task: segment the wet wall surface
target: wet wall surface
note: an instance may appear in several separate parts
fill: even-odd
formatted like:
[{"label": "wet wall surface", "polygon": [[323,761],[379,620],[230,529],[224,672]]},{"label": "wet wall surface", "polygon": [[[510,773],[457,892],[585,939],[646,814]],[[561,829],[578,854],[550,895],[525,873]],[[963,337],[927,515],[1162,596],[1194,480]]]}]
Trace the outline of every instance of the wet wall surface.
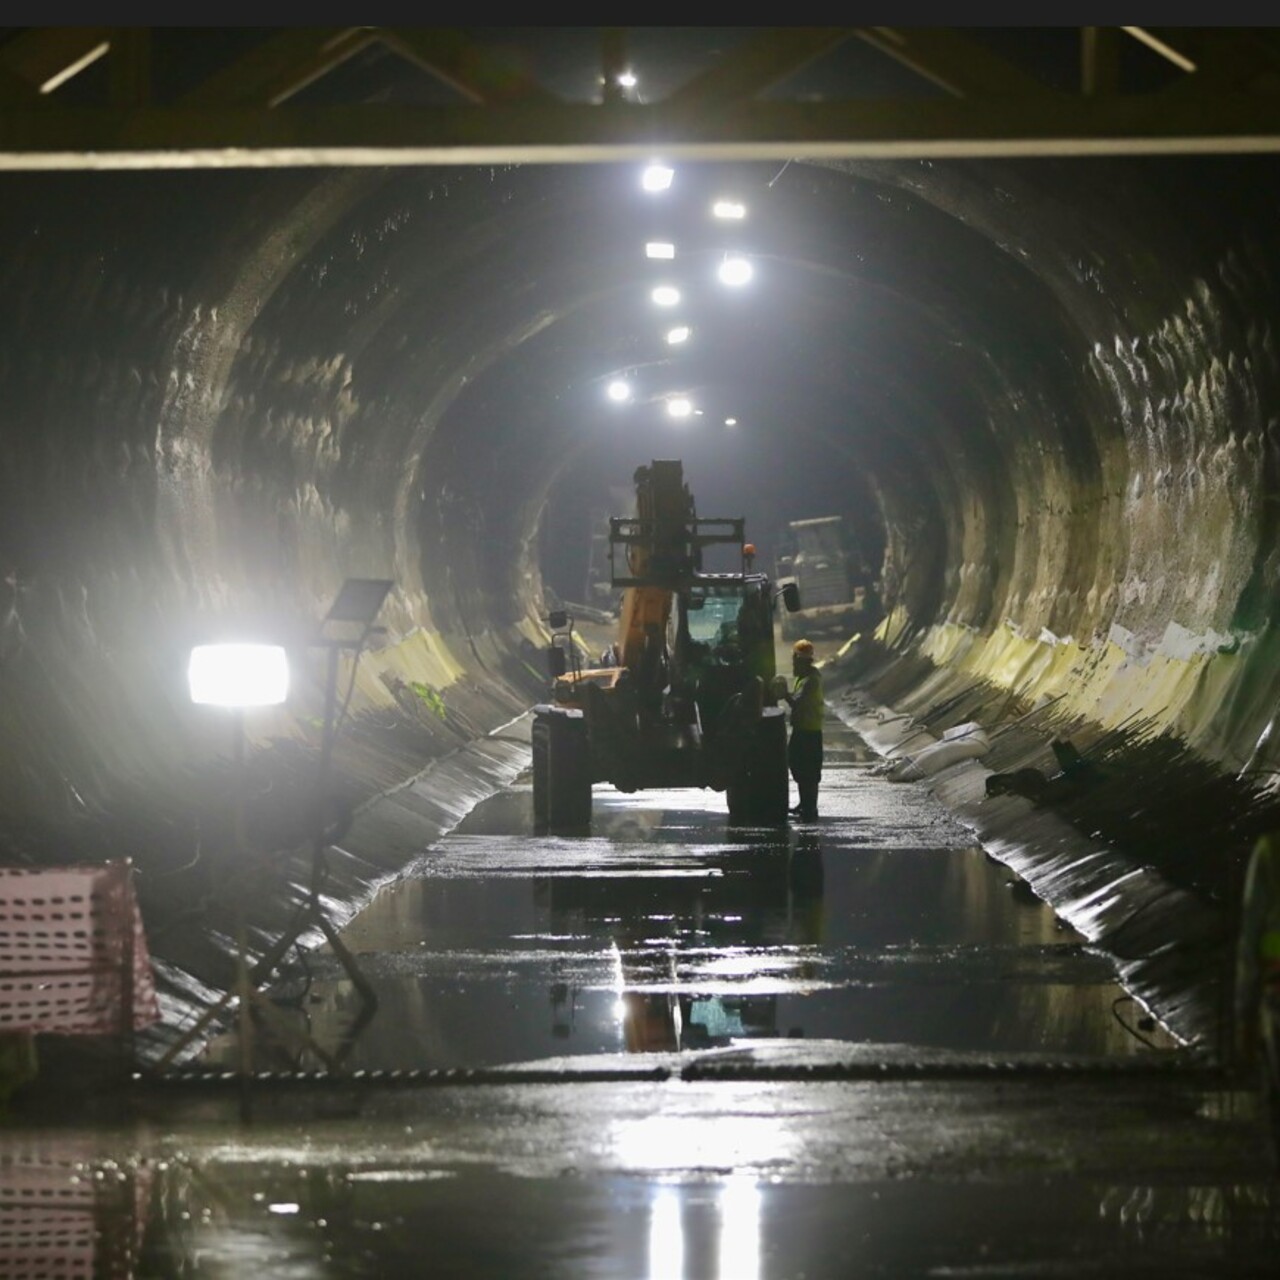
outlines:
[{"label": "wet wall surface", "polygon": [[[6,176],[0,186],[0,441],[0,841],[18,866],[132,858],[167,1019],[143,1047],[153,1056],[234,981],[238,924],[254,957],[289,927],[305,891],[316,832],[329,852],[328,907],[341,924],[515,770],[510,744],[484,745],[546,693],[543,621],[552,593],[572,597],[593,512],[613,513],[636,465],[680,455],[704,514],[744,513],[763,554],[785,521],[844,510],[872,551],[887,608],[870,697],[945,727],[969,716],[990,725],[1000,769],[1045,768],[1050,736],[1113,747],[1107,791],[1070,798],[1075,829],[1214,911],[1216,951],[1174,946],[1192,970],[1216,964],[1231,936],[1234,876],[1257,833],[1274,824],[1277,555],[1276,171],[1266,156],[1136,161],[729,166],[687,172],[684,201],[655,219],[627,168]],[[719,865],[728,886],[748,853],[672,832],[655,838],[678,877],[620,876],[656,918],[631,948],[660,1007],[672,994],[689,1035],[734,1025],[725,997],[756,997],[810,1046],[863,1020],[886,1038],[905,1033],[901,1003],[865,984],[890,972],[932,1012],[910,1029],[940,1052],[1026,1049],[1018,1007],[1090,988],[1094,957],[1068,933],[1014,939],[1015,910],[983,943],[947,926],[917,938],[909,915],[867,920],[817,955],[820,978],[798,976],[781,941],[764,992],[741,992],[721,969],[662,970],[672,945],[696,937],[687,890]],[[549,916],[576,877],[511,850],[520,825],[458,839],[493,843],[510,874],[484,890],[463,872],[438,878],[461,903],[542,938],[470,991],[503,1029],[501,998],[524,1000],[522,1053],[554,1045],[562,1013],[598,1059],[611,1032],[598,1001],[609,924],[587,896],[562,938]],[[642,244],[670,214],[697,214],[723,178],[747,198],[764,305],[747,309],[701,289],[692,362],[656,344]],[[250,635],[286,644],[293,674],[288,703],[243,717],[246,770],[237,769],[238,721],[190,701],[184,667],[192,643]],[[822,902],[856,903],[876,881],[938,897],[961,885],[986,909],[1005,899],[971,852],[933,862],[929,840],[891,864],[849,829],[838,871],[824,845]],[[330,772],[319,778],[327,684],[318,623],[346,577],[393,580],[377,636],[339,672],[344,711]],[[716,429],[675,434],[664,416],[604,417],[599,394],[613,373],[643,373],[638,405],[693,387]],[[1030,885],[1059,871],[1042,801],[1003,797],[1002,834]],[[1160,896],[1139,922],[1142,947],[1182,928],[1184,896]],[[495,941],[463,918],[426,989],[461,1004],[443,980],[455,955]],[[688,223],[690,282],[724,255],[720,234]],[[972,975],[983,1027],[952,1025],[955,966]],[[778,934],[780,917],[748,895],[712,910]],[[412,985],[389,959],[369,966],[392,1006]],[[431,1052],[503,1056],[498,1031]],[[553,1005],[555,959],[588,994]],[[1052,1044],[1091,1043],[1067,1008]],[[1020,1000],[995,999],[995,972],[1013,975]],[[315,990],[342,996],[333,975],[317,967]],[[1056,717],[1021,720],[1049,700]]]},{"label": "wet wall surface", "polygon": [[[1271,776],[1267,730],[1279,695],[1274,658],[1276,421],[1274,170],[1264,156],[1100,161],[689,166],[661,207],[643,195],[629,166],[5,176],[0,375],[6,409],[0,523],[0,673],[8,716],[0,729],[3,841],[15,862],[134,858],[147,917],[171,935],[194,903],[214,956],[173,962],[199,984],[222,985],[229,917],[222,890],[239,864],[229,719],[190,704],[184,667],[191,644],[247,632],[286,644],[294,676],[288,705],[245,717],[254,785],[245,797],[250,857],[304,845],[311,836],[326,680],[314,629],[347,576],[389,577],[395,585],[357,674],[325,801],[334,822],[521,712],[545,691],[540,648],[549,589],[573,598],[595,514],[612,512],[636,465],[678,454],[704,513],[744,513],[765,563],[786,520],[843,510],[866,548],[890,612],[882,639],[916,684],[935,669],[1003,691],[1020,710],[1044,695],[1101,730],[1137,719],[1264,787]],[[677,235],[696,342],[676,355],[659,342],[646,295],[655,275],[640,246],[657,233]],[[760,269],[753,293],[730,299],[707,284],[727,246],[751,253]],[[723,186],[742,195],[751,218],[728,238],[704,213]],[[657,410],[673,386],[694,391],[704,415],[683,433]],[[633,411],[611,416],[602,388],[614,374],[636,375]]]}]

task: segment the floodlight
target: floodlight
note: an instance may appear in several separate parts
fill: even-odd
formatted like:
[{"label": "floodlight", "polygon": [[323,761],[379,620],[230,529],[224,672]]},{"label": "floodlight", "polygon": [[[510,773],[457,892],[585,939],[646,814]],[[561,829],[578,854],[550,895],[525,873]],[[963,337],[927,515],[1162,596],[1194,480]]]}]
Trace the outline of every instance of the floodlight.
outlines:
[{"label": "floodlight", "polygon": [[247,707],[283,704],[288,695],[289,671],[285,648],[276,645],[245,643],[198,645],[191,650],[188,668],[190,695],[193,703],[233,707]]}]

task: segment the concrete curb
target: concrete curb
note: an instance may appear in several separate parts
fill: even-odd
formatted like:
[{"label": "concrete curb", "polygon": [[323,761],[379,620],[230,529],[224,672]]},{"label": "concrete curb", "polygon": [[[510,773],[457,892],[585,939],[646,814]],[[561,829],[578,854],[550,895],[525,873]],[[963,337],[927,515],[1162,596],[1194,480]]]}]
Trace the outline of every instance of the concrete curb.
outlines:
[{"label": "concrete curb", "polygon": [[[1140,1005],[1183,1045],[1217,1056],[1225,1049],[1229,1030],[1230,954],[1223,949],[1223,920],[1211,907],[1110,847],[1092,843],[1065,819],[1019,795],[986,797],[985,781],[991,772],[976,758],[955,763],[924,779],[893,784],[926,787],[961,823],[970,828],[987,853],[1006,865],[1092,945],[1113,958],[1120,981]],[[855,685],[828,680],[828,708],[882,757],[901,756],[908,742],[915,751],[940,739],[915,725],[910,716],[867,701]]]}]

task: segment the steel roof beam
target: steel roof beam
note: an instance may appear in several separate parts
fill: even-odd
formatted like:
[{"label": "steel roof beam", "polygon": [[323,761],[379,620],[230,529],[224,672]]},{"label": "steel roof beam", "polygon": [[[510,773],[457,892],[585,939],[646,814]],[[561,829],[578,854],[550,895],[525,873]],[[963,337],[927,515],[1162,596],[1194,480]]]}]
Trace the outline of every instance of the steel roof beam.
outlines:
[{"label": "steel roof beam", "polygon": [[41,107],[0,111],[0,170],[96,169],[342,165],[565,163],[635,159],[659,146],[670,159],[879,158],[1187,154],[1270,152],[1280,149],[1280,95],[1232,94],[1183,98],[1164,93],[1079,99],[1052,95],[994,100],[940,99],[826,103],[750,102],[714,113],[674,111],[664,104],[611,109],[573,104],[438,108],[373,105],[264,110],[210,110]]},{"label": "steel roof beam", "polygon": [[700,111],[715,110],[753,98],[761,92],[778,84],[816,58],[828,52],[857,33],[853,27],[785,27],[769,29],[728,52],[716,67],[697,76],[666,97],[664,104],[678,111]]},{"label": "steel roof beam", "polygon": [[175,109],[188,108],[216,109],[243,106],[255,106],[264,109],[276,106],[374,42],[376,35],[373,29],[364,27],[334,28],[295,28],[270,37],[260,45],[183,94],[175,104]]},{"label": "steel roof beam", "polygon": [[377,28],[375,35],[388,48],[453,88],[469,101],[478,104],[524,101],[554,103],[558,99],[526,74],[515,74],[509,64],[457,30],[444,28],[397,28]]},{"label": "steel roof beam", "polygon": [[1051,89],[1032,76],[952,28],[909,28],[874,27],[857,29],[859,38],[949,93],[959,97],[981,97],[996,96],[1023,97],[1052,93]]}]

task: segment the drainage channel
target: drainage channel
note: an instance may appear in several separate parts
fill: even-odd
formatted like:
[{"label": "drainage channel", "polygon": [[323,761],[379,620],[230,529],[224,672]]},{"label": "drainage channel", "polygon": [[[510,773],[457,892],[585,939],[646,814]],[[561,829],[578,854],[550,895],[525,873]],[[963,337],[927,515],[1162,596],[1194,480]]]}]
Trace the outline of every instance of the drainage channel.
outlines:
[{"label": "drainage channel", "polygon": [[473,1086],[684,1081],[888,1081],[921,1080],[961,1081],[999,1078],[1176,1079],[1210,1087],[1249,1087],[1228,1068],[1193,1057],[1162,1056],[1158,1059],[950,1059],[913,1062],[880,1059],[833,1063],[760,1063],[698,1062],[673,1066],[586,1068],[511,1067],[333,1071],[267,1071],[252,1073],[184,1068],[156,1074],[136,1073],[132,1080],[135,1088],[209,1088],[254,1086],[284,1088],[337,1087],[348,1089],[387,1087]]}]

